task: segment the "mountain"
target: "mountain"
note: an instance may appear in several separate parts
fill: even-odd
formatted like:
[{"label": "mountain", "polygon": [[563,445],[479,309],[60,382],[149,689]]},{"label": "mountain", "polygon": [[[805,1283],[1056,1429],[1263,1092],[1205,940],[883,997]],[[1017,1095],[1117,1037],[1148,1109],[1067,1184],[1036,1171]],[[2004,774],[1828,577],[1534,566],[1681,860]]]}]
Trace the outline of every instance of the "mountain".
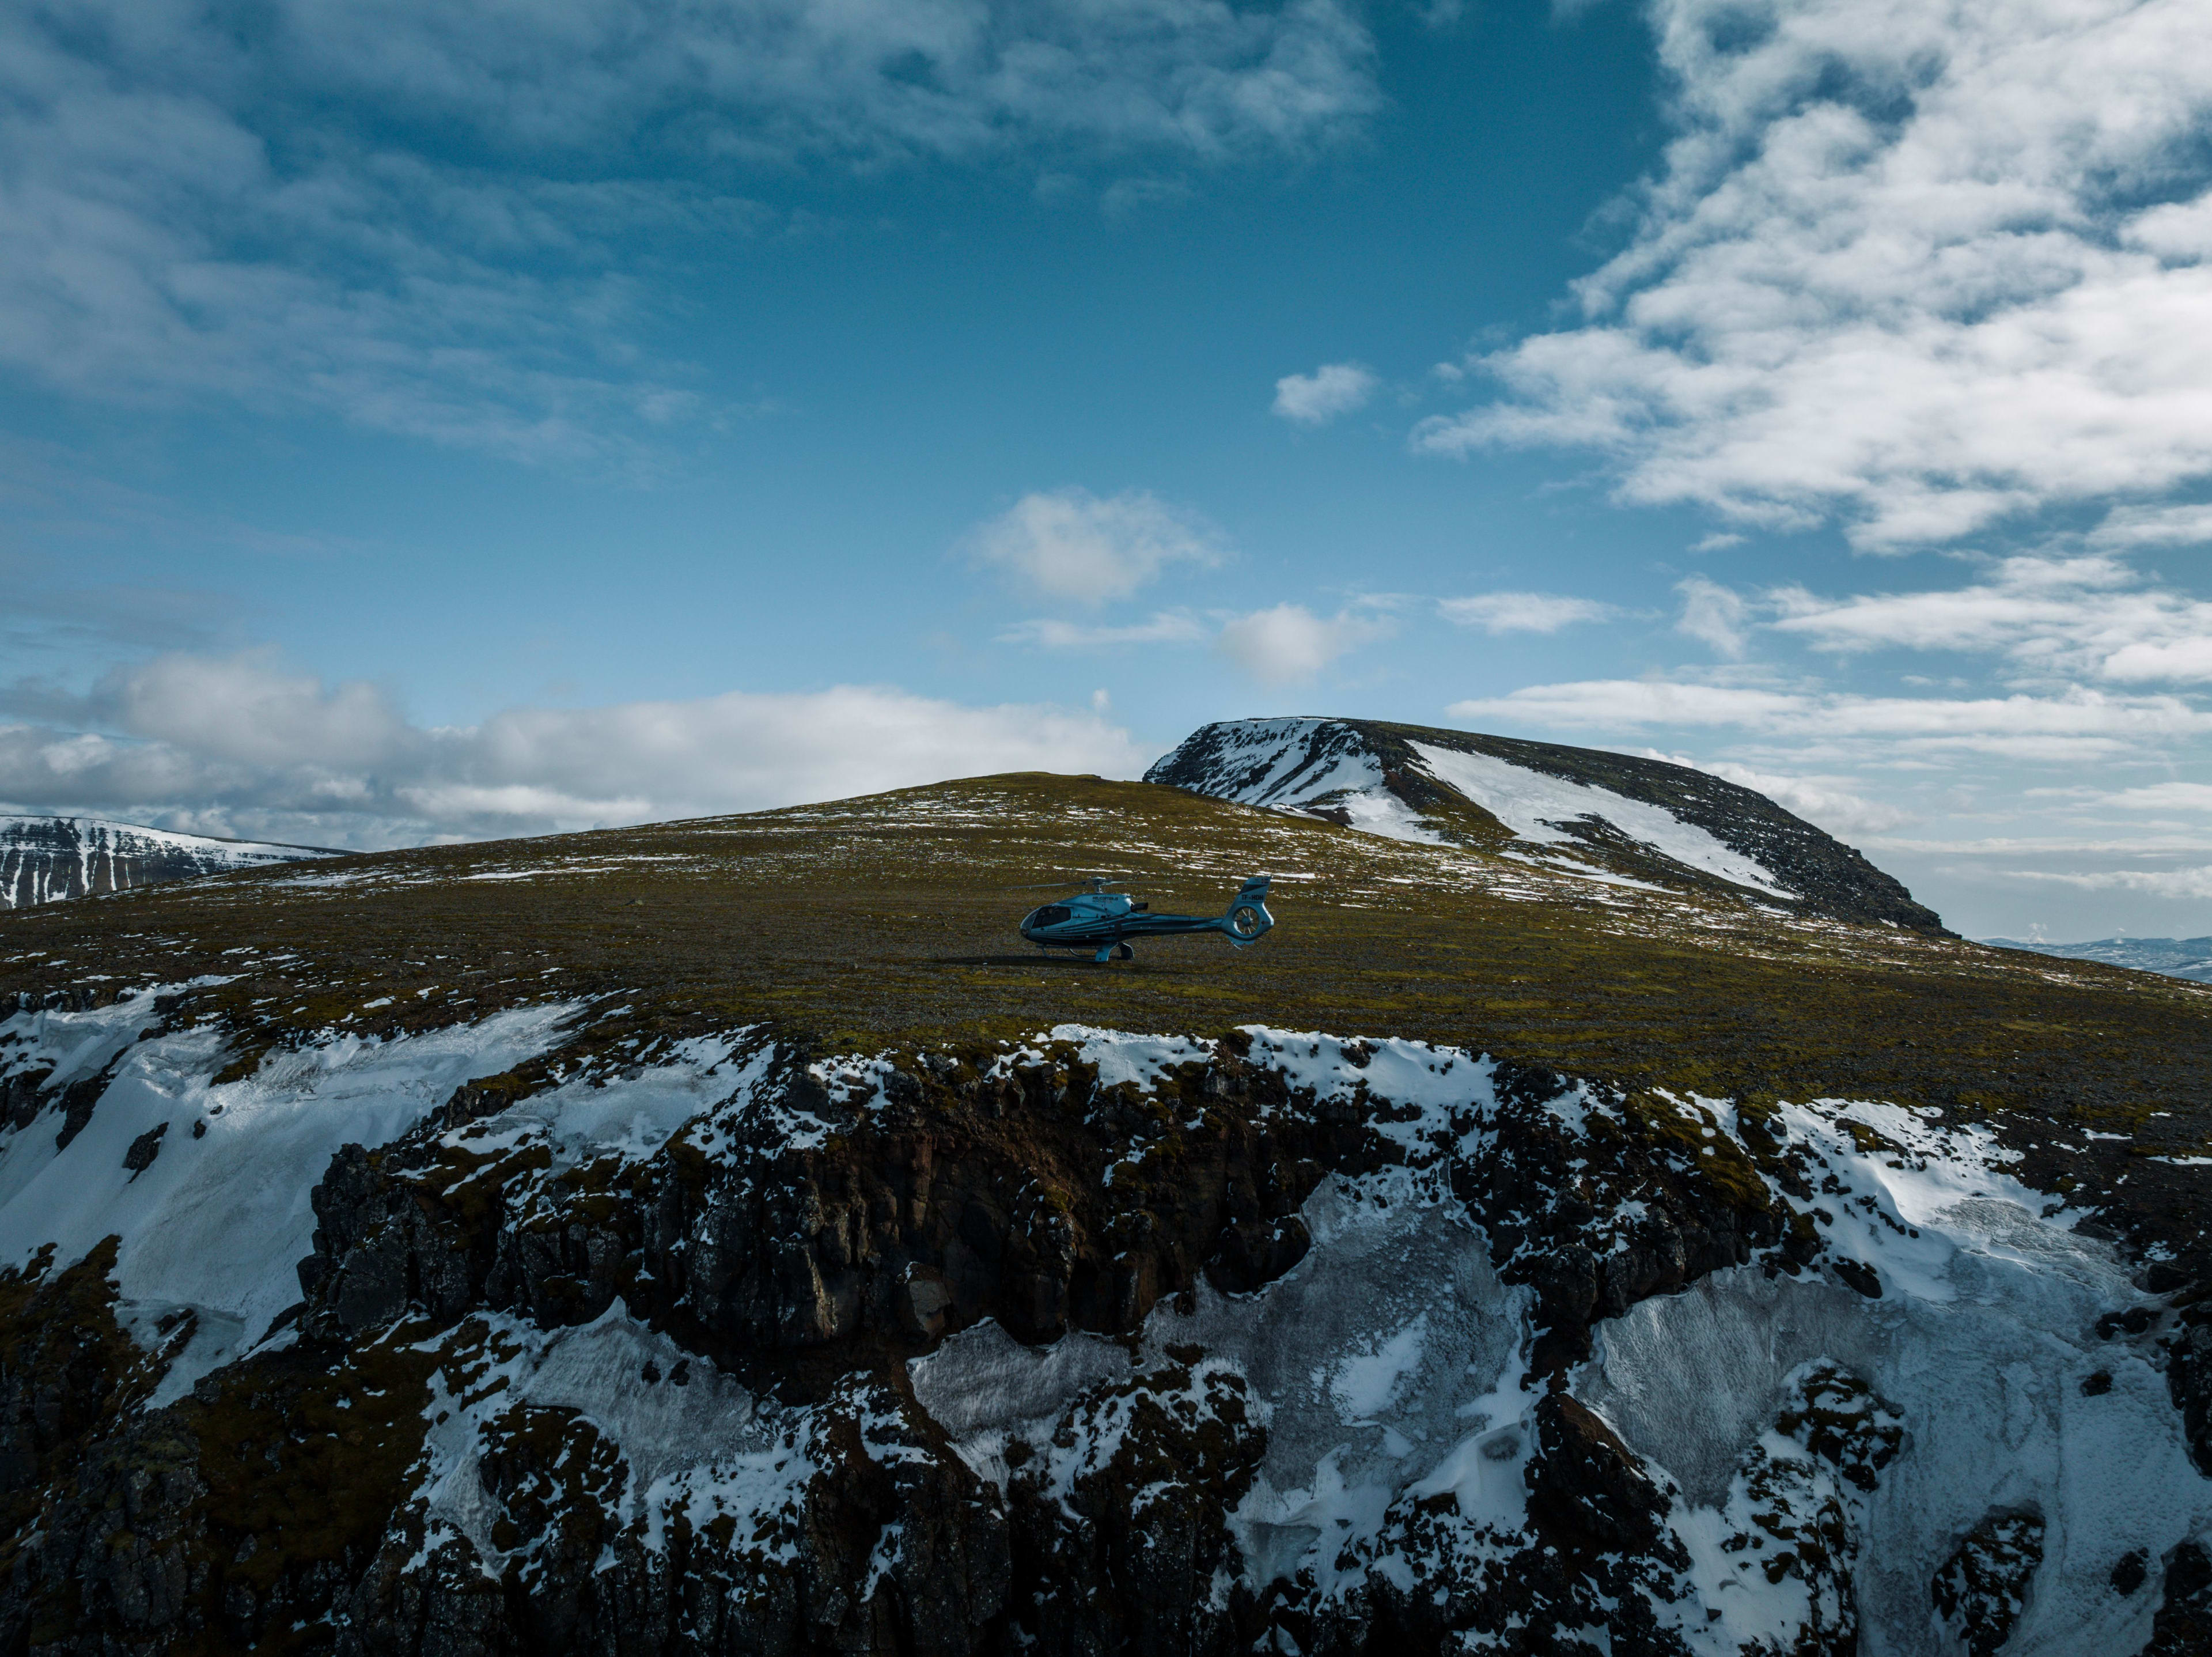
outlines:
[{"label": "mountain", "polygon": [[1590,880],[1731,893],[1801,913],[1941,934],[1942,920],[1861,855],[1758,793],[1689,767],[1616,753],[1442,729],[1349,719],[1287,718],[1227,722],[1204,727],[1155,765],[1145,779],[1279,812],[1304,813],[1392,838],[1480,848]]},{"label": "mountain", "polygon": [[[1024,774],[754,815],[258,870],[0,917],[0,1650],[48,1653],[1200,1654],[2185,1653],[2212,1623],[2211,994],[2193,984],[1815,916],[1726,883],[1624,886],[1467,845],[1391,838],[1161,786]],[[1014,931],[1034,885],[1110,869],[1158,908],[1217,913],[1244,874],[1272,872],[1275,929],[1246,951],[1214,937],[1141,943],[1126,967],[1037,954]]]},{"label": "mountain", "polygon": [[12,909],[64,899],[125,891],[147,885],[293,861],[345,855],[325,849],[250,842],[183,834],[93,818],[0,814],[0,909]]},{"label": "mountain", "polygon": [[2124,937],[2069,944],[2061,944],[1997,938],[1982,941],[1992,947],[2030,952],[2063,959],[2095,961],[2204,983],[2212,983],[2212,936],[2187,939]]}]

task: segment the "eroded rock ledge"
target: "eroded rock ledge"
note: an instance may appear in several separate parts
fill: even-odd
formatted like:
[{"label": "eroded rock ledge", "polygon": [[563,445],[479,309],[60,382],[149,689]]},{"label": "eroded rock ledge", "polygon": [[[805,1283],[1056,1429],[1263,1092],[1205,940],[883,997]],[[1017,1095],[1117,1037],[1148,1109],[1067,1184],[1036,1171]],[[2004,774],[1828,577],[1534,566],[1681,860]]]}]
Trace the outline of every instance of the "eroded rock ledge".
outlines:
[{"label": "eroded rock ledge", "polygon": [[[817,1058],[751,1033],[562,1045],[464,1087],[397,1140],[338,1148],[312,1192],[318,1229],[280,1331],[155,1408],[169,1363],[190,1362],[193,1313],[157,1329],[116,1297],[114,1249],[0,1282],[1,1647],[62,1653],[257,1649],[413,1654],[1487,1650],[1529,1653],[1855,1650],[1863,1605],[1893,1616],[1901,1568],[1927,1624],[1996,1649],[2054,1575],[2079,1516],[2028,1504],[1976,1508],[1918,1564],[1880,1562],[1930,1404],[1895,1387],[1944,1271],[2010,1295],[2008,1258],[1917,1227],[1875,1171],[1933,1182],[1980,1166],[1973,1136],[1875,1107],[1807,1109],[1640,1093],[1423,1046],[1252,1031],[1205,1043],[1066,1030],[1026,1047]],[[1733,1403],[1748,1433],[1707,1482],[1660,1457],[1634,1362],[1651,1343],[1716,1340],[1761,1317],[1776,1373]],[[2075,1330],[2050,1373],[2116,1410],[2162,1408],[2172,1315],[2082,1248],[2044,1272]],[[2187,1651],[2209,1572],[2192,1540],[2123,1550],[2118,1538],[2075,1627],[2140,1627],[2158,1652]],[[122,1058],[89,1080],[16,1084],[15,1131],[52,1134],[95,1111]],[[1972,1216],[1972,1225],[2041,1225],[1993,1175]],[[649,1105],[678,1062],[693,1066],[700,1110]]]}]

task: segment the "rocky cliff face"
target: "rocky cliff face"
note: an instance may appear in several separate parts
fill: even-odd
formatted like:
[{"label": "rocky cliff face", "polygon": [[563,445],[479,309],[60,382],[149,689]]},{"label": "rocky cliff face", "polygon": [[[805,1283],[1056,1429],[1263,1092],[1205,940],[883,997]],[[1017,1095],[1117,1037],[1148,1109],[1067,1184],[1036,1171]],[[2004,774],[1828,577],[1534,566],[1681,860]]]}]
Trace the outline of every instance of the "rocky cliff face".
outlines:
[{"label": "rocky cliff face", "polygon": [[327,850],[191,836],[90,818],[0,815],[0,909],[17,908],[59,899],[131,890],[147,885],[283,862],[341,855]]},{"label": "rocky cliff face", "polygon": [[1233,721],[1204,727],[1147,771],[1146,780],[1277,811],[1298,812],[1395,838],[1480,846],[1596,879],[1625,878],[1679,891],[1730,891],[1807,914],[1941,934],[1941,919],[1860,854],[1758,793],[1689,767],[1616,753],[1448,730],[1340,718]]},{"label": "rocky cliff face", "polygon": [[[375,1045],[338,1036],[240,1073],[185,990],[9,1020],[8,1270],[0,1451],[14,1528],[0,1555],[0,1642],[19,1651],[289,1648],[348,1653],[1492,1651],[1525,1653],[2189,1650],[2212,1510],[2212,1437],[2172,1401],[2173,1312],[2011,1175],[1985,1133],[1870,1101],[1778,1106],[1620,1090],[1425,1044],[1246,1030],[1212,1042],[1065,1027],[1035,1043],[809,1058],[756,1031],[684,1033],[621,1008],[558,1002]],[[197,1228],[238,1224],[237,1195],[313,1168],[312,1219],[212,1258]],[[97,1091],[73,1133],[68,1088]],[[512,1061],[446,1093],[443,1077]]]}]

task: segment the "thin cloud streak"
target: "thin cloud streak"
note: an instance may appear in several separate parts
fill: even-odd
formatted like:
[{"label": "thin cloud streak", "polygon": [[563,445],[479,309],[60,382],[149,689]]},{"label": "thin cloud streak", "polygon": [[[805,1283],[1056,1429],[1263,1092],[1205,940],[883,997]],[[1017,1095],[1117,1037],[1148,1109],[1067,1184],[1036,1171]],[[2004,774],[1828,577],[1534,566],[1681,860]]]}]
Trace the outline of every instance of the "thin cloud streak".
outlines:
[{"label": "thin cloud streak", "polygon": [[1503,697],[1465,700],[1450,705],[1450,716],[1465,721],[1495,719],[1554,728],[1735,728],[1789,739],[1879,741],[1892,748],[1923,752],[1967,751],[2035,760],[2114,756],[2138,744],[2198,736],[2212,730],[2212,716],[2172,695],[2121,697],[2079,687],[2053,697],[1914,698],[1808,692],[1653,679],[1577,681],[1524,687]]},{"label": "thin cloud streak", "polygon": [[[0,14],[0,365],[88,402],[173,409],[226,405],[266,415],[306,415],[532,463],[586,464],[651,476],[672,429],[724,426],[755,412],[702,393],[693,367],[649,344],[668,324],[652,285],[633,279],[637,256],[681,265],[776,225],[775,212],[708,181],[744,166],[969,164],[1011,150],[1091,171],[1156,157],[1202,168],[1308,152],[1352,134],[1379,104],[1371,38],[1336,0],[1262,9],[1184,0],[1137,6],[868,0],[834,7],[757,0],[672,8],[637,0],[480,10],[402,0],[343,7],[285,0],[252,14],[169,0],[64,0]],[[442,137],[459,131],[482,164],[456,165]]]},{"label": "thin cloud streak", "polygon": [[1494,637],[1519,632],[1551,636],[1571,625],[1607,621],[1621,613],[1616,606],[1599,601],[1572,596],[1529,592],[1500,592],[1438,600],[1437,614],[1453,625],[1480,630]]}]

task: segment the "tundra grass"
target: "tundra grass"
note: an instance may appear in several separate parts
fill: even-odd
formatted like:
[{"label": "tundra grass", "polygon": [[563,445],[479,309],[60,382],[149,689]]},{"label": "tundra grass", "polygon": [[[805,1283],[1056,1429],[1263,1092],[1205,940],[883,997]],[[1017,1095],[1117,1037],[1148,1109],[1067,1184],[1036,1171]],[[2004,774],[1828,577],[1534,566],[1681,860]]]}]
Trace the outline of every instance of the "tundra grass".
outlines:
[{"label": "tundra grass", "polygon": [[[1747,900],[1571,880],[1479,848],[1413,845],[1143,784],[1018,773],[771,813],[518,841],[407,850],[238,874],[0,916],[0,994],[230,975],[205,997],[233,1025],[242,1063],[264,1045],[335,1026],[375,1033],[441,1024],[547,996],[620,996],[653,1018],[765,1024],[824,1050],[1013,1040],[1062,1022],[1208,1034],[1247,1023],[1442,1041],[1620,1082],[1747,1100],[1865,1095],[2003,1122],[2052,1186],[2111,1189],[2133,1169],[2142,1200],[2189,1205],[2205,1171],[2150,1160],[2212,1146],[2203,1083],[2212,1051],[2212,990],[2187,982],[1900,931],[1781,916]],[[1023,945],[1015,927],[1024,911],[1094,872],[1124,880],[1157,909],[1218,913],[1243,874],[1272,873],[1275,931],[1243,952],[1215,935],[1140,942],[1134,963],[1104,967]]]}]

